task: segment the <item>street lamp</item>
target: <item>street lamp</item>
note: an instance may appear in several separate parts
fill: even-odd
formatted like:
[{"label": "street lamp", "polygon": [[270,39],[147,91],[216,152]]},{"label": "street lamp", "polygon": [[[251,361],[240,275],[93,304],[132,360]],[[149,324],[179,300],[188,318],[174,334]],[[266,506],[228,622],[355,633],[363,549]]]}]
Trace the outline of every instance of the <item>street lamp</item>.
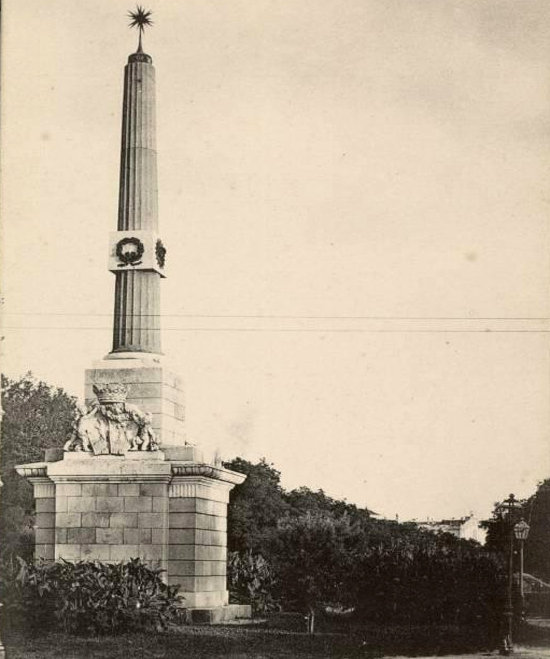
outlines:
[{"label": "street lamp", "polygon": [[513,527],[515,538],[520,541],[520,570],[519,574],[520,596],[520,619],[523,623],[525,617],[524,598],[524,542],[528,537],[530,528],[523,518],[517,523]]},{"label": "street lamp", "polygon": [[515,508],[521,508],[521,503],[515,499],[514,493],[509,496],[498,508],[507,512],[507,519],[510,525],[509,542],[508,571],[508,579],[507,600],[504,612],[504,631],[500,653],[507,656],[513,654],[513,642],[512,638],[513,622],[513,562],[514,540],[515,535],[512,527],[513,521],[513,512]]}]

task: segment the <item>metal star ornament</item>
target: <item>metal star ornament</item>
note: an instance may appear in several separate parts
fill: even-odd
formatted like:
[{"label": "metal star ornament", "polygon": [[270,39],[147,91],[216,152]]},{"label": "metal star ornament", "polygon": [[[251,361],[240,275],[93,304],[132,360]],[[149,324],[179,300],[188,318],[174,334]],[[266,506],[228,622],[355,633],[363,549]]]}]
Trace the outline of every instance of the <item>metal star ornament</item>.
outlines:
[{"label": "metal star ornament", "polygon": [[137,52],[142,52],[142,34],[146,27],[154,25],[151,19],[152,11],[146,10],[138,4],[135,11],[129,11],[128,16],[131,20],[129,24],[130,29],[136,27],[139,32],[139,43]]}]

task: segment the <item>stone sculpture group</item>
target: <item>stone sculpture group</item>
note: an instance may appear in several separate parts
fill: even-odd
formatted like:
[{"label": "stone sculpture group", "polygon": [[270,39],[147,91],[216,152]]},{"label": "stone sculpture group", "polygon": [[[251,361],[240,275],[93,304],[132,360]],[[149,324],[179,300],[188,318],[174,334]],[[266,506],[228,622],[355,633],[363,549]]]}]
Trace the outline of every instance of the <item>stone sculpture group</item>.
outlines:
[{"label": "stone sculpture group", "polygon": [[103,385],[94,385],[93,390],[98,402],[93,403],[75,422],[71,438],[64,446],[64,451],[83,451],[90,452],[96,455],[123,455],[130,451],[158,451],[158,445],[152,427],[152,415],[141,411],[138,407],[125,402],[128,390],[124,384],[114,383],[107,383]]}]

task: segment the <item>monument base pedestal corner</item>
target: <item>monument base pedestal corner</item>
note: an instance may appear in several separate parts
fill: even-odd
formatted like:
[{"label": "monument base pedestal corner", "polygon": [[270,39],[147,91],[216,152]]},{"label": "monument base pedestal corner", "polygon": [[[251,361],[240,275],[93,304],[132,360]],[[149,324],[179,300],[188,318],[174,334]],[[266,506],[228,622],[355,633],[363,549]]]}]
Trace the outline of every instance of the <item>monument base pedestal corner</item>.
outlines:
[{"label": "monument base pedestal corner", "polygon": [[235,604],[227,604],[229,605],[209,608],[193,608],[185,610],[184,619],[187,624],[218,624],[241,619],[249,621],[252,617],[251,605]]}]

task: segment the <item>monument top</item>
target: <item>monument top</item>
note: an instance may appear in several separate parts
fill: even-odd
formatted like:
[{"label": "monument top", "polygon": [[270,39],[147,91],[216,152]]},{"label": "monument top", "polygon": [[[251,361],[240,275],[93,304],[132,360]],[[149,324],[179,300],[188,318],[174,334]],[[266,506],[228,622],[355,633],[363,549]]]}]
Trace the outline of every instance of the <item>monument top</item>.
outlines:
[{"label": "monument top", "polygon": [[132,19],[129,24],[129,28],[137,27],[139,34],[139,38],[137,54],[143,54],[142,45],[142,35],[146,27],[152,26],[153,22],[151,19],[152,11],[146,10],[141,6],[137,4],[136,10],[128,12],[128,17]]}]

